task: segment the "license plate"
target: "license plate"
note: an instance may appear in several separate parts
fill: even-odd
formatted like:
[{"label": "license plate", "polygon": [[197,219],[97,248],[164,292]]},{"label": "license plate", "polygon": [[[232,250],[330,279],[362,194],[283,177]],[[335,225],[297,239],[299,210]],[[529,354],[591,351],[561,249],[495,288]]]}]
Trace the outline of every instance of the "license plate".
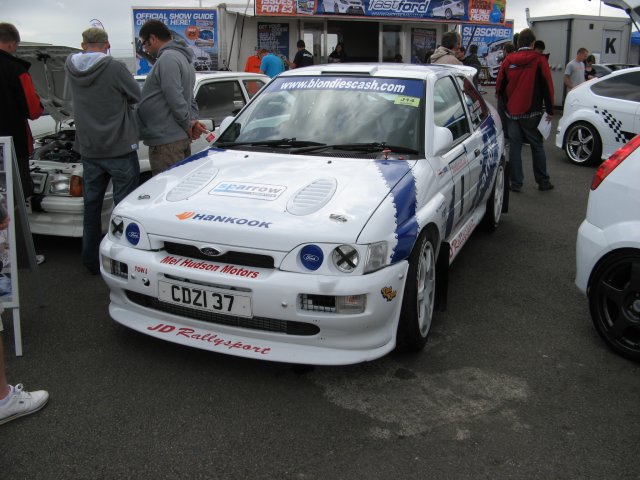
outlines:
[{"label": "license plate", "polygon": [[210,288],[199,288],[159,281],[159,300],[166,302],[186,306],[200,310],[245,317],[252,317],[251,306],[251,300],[249,296],[237,295],[226,290],[222,290]]}]

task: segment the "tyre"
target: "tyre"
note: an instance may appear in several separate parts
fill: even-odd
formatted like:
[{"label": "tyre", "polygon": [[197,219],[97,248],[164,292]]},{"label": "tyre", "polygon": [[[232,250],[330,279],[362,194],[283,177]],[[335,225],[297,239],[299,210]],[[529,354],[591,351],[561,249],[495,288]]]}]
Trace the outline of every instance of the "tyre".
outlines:
[{"label": "tyre", "polygon": [[436,246],[432,237],[424,230],[419,237],[409,258],[409,267],[405,284],[403,300],[397,334],[396,350],[403,352],[419,351],[424,348],[431,328],[434,312],[436,285]]},{"label": "tyre", "polygon": [[593,275],[589,290],[589,303],[592,320],[597,331],[612,349],[621,355],[640,362],[640,250],[620,250],[607,257],[596,269]]},{"label": "tyre", "polygon": [[482,227],[488,231],[492,231],[496,230],[499,224],[504,205],[506,183],[505,180],[505,165],[502,160],[499,165],[492,191],[487,201],[485,214],[482,220]]},{"label": "tyre", "polygon": [[566,135],[565,148],[565,152],[569,160],[573,163],[579,165],[590,165],[598,163],[601,159],[602,151],[602,143],[599,134],[594,126],[585,122],[577,122],[569,127]]},{"label": "tyre", "polygon": [[453,16],[451,9],[447,8],[445,11],[445,18],[448,20],[450,20]]}]

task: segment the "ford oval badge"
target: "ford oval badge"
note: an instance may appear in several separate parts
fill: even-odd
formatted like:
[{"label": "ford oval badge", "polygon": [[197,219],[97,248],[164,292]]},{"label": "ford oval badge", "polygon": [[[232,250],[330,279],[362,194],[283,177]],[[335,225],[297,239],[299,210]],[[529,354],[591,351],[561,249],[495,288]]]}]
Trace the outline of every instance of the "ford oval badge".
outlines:
[{"label": "ford oval badge", "polygon": [[204,255],[210,257],[216,257],[222,254],[221,253],[220,251],[213,247],[203,247],[198,250]]},{"label": "ford oval badge", "polygon": [[129,242],[134,246],[138,244],[140,240],[140,230],[139,226],[135,223],[129,223],[126,228],[126,237]]},{"label": "ford oval badge", "polygon": [[305,268],[315,271],[322,265],[324,257],[323,251],[319,246],[315,245],[306,245],[300,252],[300,258],[301,262]]}]

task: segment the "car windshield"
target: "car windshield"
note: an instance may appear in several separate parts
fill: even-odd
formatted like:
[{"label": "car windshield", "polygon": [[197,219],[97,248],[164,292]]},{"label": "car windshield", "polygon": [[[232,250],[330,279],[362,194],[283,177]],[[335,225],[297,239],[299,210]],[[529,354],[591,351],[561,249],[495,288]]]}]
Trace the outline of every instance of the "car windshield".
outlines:
[{"label": "car windshield", "polygon": [[397,151],[408,153],[422,152],[425,85],[423,80],[342,76],[277,77],[258,95],[250,105],[237,116],[216,143],[221,147],[231,148],[235,146],[263,148],[288,148],[293,153],[323,149],[317,147],[338,148],[342,146],[351,151],[357,150],[356,145],[366,145],[370,149],[376,147],[395,146]]}]

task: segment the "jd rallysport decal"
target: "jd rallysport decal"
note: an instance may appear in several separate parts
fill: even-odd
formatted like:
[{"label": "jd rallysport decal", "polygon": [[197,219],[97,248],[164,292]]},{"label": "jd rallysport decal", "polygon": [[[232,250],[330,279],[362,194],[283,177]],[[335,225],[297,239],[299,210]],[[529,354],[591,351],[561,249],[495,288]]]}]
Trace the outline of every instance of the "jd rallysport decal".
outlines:
[{"label": "jd rallysport decal", "polygon": [[202,342],[215,347],[224,348],[230,350],[237,349],[245,351],[250,351],[265,355],[271,351],[271,347],[266,347],[256,346],[238,341],[226,340],[216,334],[202,332],[192,328],[184,327],[177,327],[170,325],[160,323],[153,326],[147,327],[147,330],[162,334],[185,338]]}]

